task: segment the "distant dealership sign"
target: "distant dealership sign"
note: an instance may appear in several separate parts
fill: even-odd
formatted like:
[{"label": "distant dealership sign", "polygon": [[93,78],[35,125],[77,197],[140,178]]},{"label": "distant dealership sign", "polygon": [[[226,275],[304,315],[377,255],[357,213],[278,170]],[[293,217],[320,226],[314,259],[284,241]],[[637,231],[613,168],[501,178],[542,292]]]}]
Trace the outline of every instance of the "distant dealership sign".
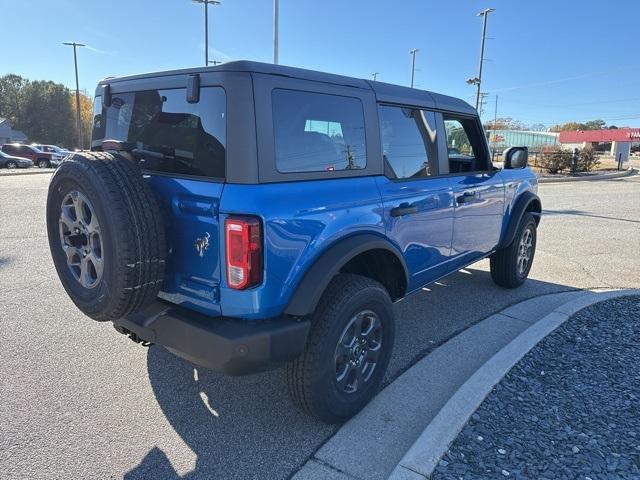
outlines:
[{"label": "distant dealership sign", "polygon": [[560,143],[572,143],[595,142],[627,142],[631,141],[636,142],[640,142],[640,128],[632,129],[625,129],[584,130],[570,131],[564,131],[560,132],[559,139]]}]

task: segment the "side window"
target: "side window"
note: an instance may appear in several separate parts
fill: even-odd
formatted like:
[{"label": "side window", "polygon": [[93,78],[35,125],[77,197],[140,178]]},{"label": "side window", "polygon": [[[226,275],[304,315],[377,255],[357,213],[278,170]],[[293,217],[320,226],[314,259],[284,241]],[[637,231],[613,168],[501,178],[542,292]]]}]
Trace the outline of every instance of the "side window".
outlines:
[{"label": "side window", "polygon": [[7,144],[2,147],[2,149],[6,154],[10,155],[14,155],[18,152],[17,151],[16,147]]},{"label": "side window", "polygon": [[444,121],[447,138],[449,169],[450,173],[461,173],[486,170],[488,165],[485,150],[476,123],[473,119],[457,118],[451,116],[445,115]]},{"label": "side window", "polygon": [[392,176],[399,179],[427,177],[436,173],[436,136],[435,113],[414,108],[390,106],[380,106],[380,119],[383,154],[386,170],[390,170]]},{"label": "side window", "polygon": [[305,172],[327,172],[345,170],[362,169],[366,167],[366,153],[364,115],[362,104],[359,99],[326,94],[277,89],[272,92],[272,99],[276,168],[280,173]]}]

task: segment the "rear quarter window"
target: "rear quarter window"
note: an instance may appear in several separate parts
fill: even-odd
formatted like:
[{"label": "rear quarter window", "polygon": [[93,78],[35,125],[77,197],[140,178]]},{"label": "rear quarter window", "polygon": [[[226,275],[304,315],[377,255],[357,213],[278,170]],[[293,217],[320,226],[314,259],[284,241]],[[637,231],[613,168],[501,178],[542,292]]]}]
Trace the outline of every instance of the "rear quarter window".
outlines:
[{"label": "rear quarter window", "polygon": [[325,172],[364,169],[366,165],[365,127],[362,102],[356,98],[317,93],[279,89],[272,91],[272,99],[276,168],[281,173],[308,172]]},{"label": "rear quarter window", "polygon": [[100,147],[102,140],[117,140],[132,143],[140,152],[140,165],[145,170],[170,174],[187,175],[221,178],[225,178],[226,144],[226,99],[224,90],[220,87],[202,87],[199,103],[187,103],[185,89],[150,90],[112,94],[111,107],[104,107],[96,97],[92,145],[95,149]]}]

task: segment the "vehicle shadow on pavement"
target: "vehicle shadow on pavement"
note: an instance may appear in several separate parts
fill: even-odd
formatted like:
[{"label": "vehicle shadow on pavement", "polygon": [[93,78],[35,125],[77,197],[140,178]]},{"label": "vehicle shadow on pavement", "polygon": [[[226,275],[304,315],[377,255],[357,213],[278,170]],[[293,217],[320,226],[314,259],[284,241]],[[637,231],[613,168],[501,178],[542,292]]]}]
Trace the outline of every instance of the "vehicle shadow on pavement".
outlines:
[{"label": "vehicle shadow on pavement", "polygon": [[[154,446],[135,468],[125,474],[126,479],[159,478],[288,478],[340,427],[327,425],[307,416],[290,403],[283,369],[241,377],[231,377],[195,367],[159,346],[153,346],[148,350],[147,363],[149,379],[159,405],[171,426],[197,457],[194,470],[183,475],[178,474],[171,461],[172,452]],[[544,294],[574,290],[570,287],[531,279],[520,289],[507,290],[494,286],[487,270],[465,269],[433,284],[423,291],[409,297],[394,307],[397,319],[396,345],[385,384],[447,339],[480,320],[518,301]]]}]

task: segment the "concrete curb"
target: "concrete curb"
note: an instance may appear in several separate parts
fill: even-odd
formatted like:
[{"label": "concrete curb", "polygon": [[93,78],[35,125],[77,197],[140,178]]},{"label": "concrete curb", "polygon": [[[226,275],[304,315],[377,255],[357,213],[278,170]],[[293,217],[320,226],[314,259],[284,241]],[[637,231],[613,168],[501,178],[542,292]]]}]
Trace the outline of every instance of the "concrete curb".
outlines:
[{"label": "concrete curb", "polygon": [[640,295],[640,289],[628,289],[601,293],[589,292],[560,306],[525,330],[490,359],[467,380],[449,400],[414,443],[390,475],[389,480],[422,480],[430,478],[438,463],[469,419],[493,388],[509,371],[516,363],[543,339],[577,312],[590,305],[612,298],[635,295]]},{"label": "concrete curb", "polygon": [[0,178],[26,175],[41,174],[47,174],[47,173],[51,174],[55,172],[55,169],[49,168],[51,169],[38,169],[40,168],[32,168],[21,170],[19,169],[0,172]]},{"label": "concrete curb", "polygon": [[589,176],[579,177],[538,177],[538,183],[562,183],[571,182],[588,181],[603,180],[619,178],[629,176],[637,172],[634,167],[630,167],[626,168],[628,169],[617,172],[605,174]]}]

